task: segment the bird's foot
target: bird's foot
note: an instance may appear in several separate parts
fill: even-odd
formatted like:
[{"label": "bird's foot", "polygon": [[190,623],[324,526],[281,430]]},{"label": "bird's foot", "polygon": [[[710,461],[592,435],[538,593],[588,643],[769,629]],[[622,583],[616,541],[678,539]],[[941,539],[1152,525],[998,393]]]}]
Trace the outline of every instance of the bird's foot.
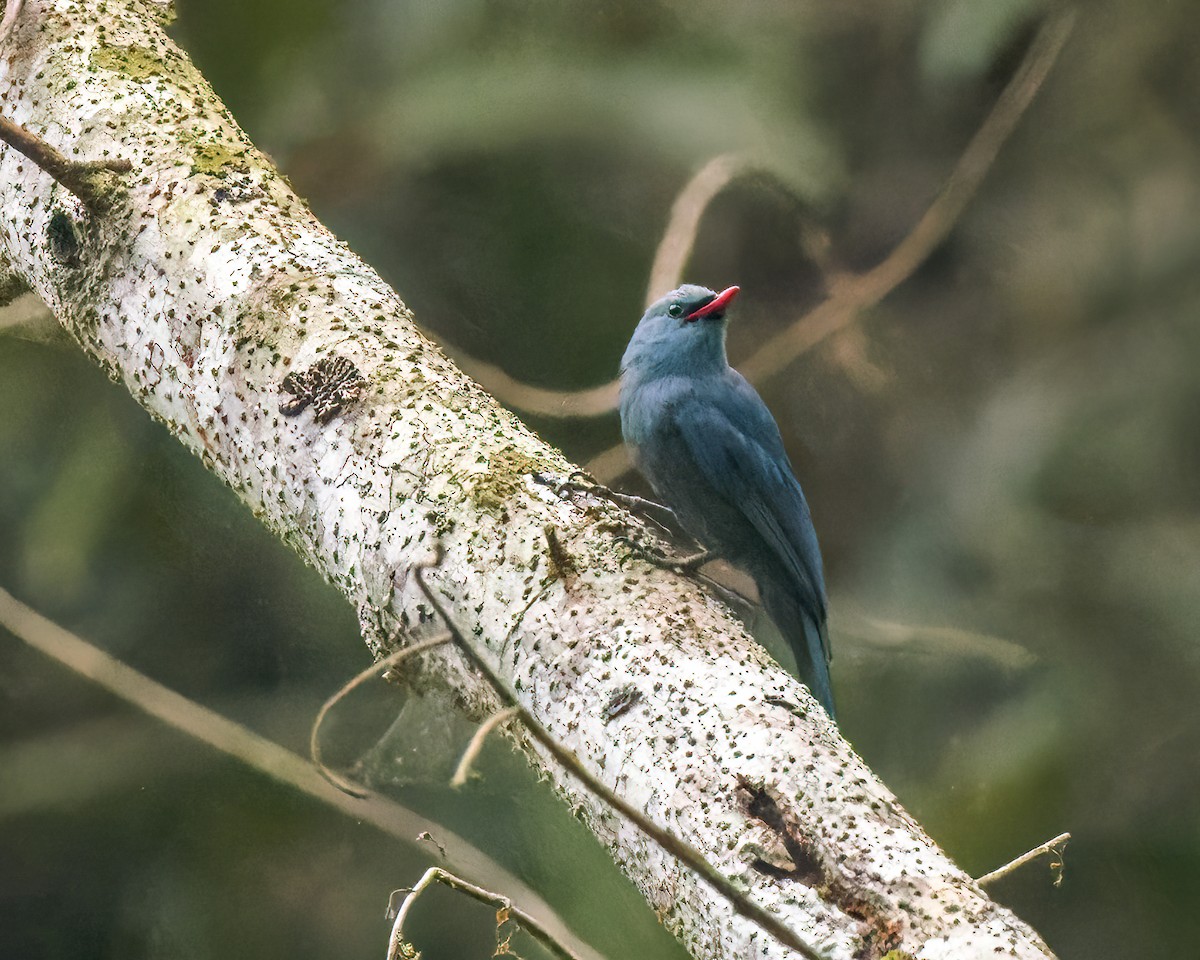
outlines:
[{"label": "bird's foot", "polygon": [[572,493],[584,493],[605,498],[626,508],[643,514],[648,510],[657,510],[674,517],[674,513],[669,507],[646,498],[616,491],[600,483],[581,470],[575,470],[563,480],[539,474],[534,475],[534,481],[552,487],[557,496],[564,497]]},{"label": "bird's foot", "polygon": [[708,550],[702,550],[693,554],[681,557],[667,552],[644,542],[627,536],[616,537],[617,542],[624,543],[630,550],[632,554],[655,566],[685,575],[695,574],[707,563],[716,558],[716,554]]},{"label": "bird's foot", "polygon": [[645,522],[651,523],[665,534],[671,534],[671,528],[654,517],[649,511],[660,510],[676,521],[676,516],[670,507],[631,493],[622,493],[604,485],[581,470],[573,470],[564,480],[538,473],[533,474],[534,483],[551,488],[560,497],[568,497],[573,493],[585,493],[593,497],[600,497],[633,512]]},{"label": "bird's foot", "polygon": [[698,572],[702,567],[718,556],[711,550],[701,550],[685,557],[675,559],[669,564],[675,569],[682,573],[690,574]]}]

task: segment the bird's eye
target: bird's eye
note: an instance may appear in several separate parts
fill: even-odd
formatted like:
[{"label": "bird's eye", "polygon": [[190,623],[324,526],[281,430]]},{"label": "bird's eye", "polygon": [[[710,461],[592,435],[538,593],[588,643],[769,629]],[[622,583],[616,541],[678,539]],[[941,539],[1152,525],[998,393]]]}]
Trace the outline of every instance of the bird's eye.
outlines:
[{"label": "bird's eye", "polygon": [[672,303],[668,309],[669,315],[673,317],[680,317],[683,313],[683,308],[681,304],[677,303]]}]

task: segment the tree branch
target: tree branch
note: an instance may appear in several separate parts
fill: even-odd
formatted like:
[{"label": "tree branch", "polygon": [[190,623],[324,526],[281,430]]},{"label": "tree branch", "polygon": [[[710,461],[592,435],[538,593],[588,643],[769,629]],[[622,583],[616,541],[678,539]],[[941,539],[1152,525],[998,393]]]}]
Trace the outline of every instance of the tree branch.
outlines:
[{"label": "tree branch", "polygon": [[470,777],[472,768],[478,757],[489,735],[496,729],[521,716],[522,712],[519,707],[509,707],[494,714],[481,724],[472,738],[463,754],[450,782],[450,787],[457,788],[465,786]]},{"label": "tree branch", "polygon": [[1072,30],[1075,13],[1070,9],[1052,15],[1040,28],[1023,61],[959,159],[941,191],[912,230],[881,263],[862,275],[846,275],[823,303],[768,340],[738,366],[741,373],[757,384],[780,372],[813,346],[855,320],[862,312],[875,305],[911,275],[945,239],[986,176],[997,155],[1047,77]]},{"label": "tree branch", "polygon": [[115,188],[108,175],[132,171],[132,164],[126,159],[105,159],[94,161],[72,161],[48,143],[26,129],[0,116],[0,139],[24,155],[81,200],[89,209],[104,210],[113,202]]},{"label": "tree branch", "polygon": [[701,220],[712,200],[723,191],[726,186],[754,166],[750,157],[737,154],[722,154],[710,160],[691,179],[674,201],[666,228],[656,250],[645,295],[645,307],[680,284],[687,263],[690,258]]},{"label": "tree branch", "polygon": [[615,379],[595,388],[565,391],[535,386],[516,379],[497,365],[472,356],[465,351],[442,340],[442,344],[461,370],[507,404],[527,413],[564,419],[602,416],[616,409],[618,401],[619,381]]},{"label": "tree branch", "polygon": [[1055,875],[1054,886],[1059,886],[1062,880],[1063,852],[1071,837],[1071,833],[1062,833],[1054,838],[1030,850],[1001,867],[982,876],[976,882],[982,887],[986,887],[1009,875],[1022,866],[1046,854],[1052,854],[1059,859],[1050,863]]},{"label": "tree branch", "polygon": [[[632,810],[688,843],[720,874],[797,936],[834,960],[877,960],[896,949],[918,958],[1044,958],[1050,954],[1034,932],[987,896],[929,839],[832,726],[802,685],[774,664],[734,615],[691,581],[629,556],[612,537],[642,521],[598,498],[562,498],[534,476],[567,477],[574,468],[455,368],[421,333],[398,295],[322,226],[234,122],[198,72],[163,32],[152,5],[98,0],[26,0],[26,16],[54,17],[55,30],[22,32],[22,57],[7,61],[10,118],[28,129],[49,129],[83,156],[126,156],[140,174],[127,182],[128,200],[98,219],[63,210],[53,183],[13,150],[0,150],[0,252],[84,348],[358,608],[379,611],[380,637],[367,636],[378,657],[390,633],[407,629],[418,642],[431,632],[435,611],[412,572],[436,542],[445,546],[436,586],[441,604],[531,717]],[[776,960],[796,955],[735,911],[723,897],[539,748],[529,754],[680,939],[703,960]],[[421,682],[445,685],[478,717],[496,712],[499,698],[457,650],[446,646],[423,654]]]}]

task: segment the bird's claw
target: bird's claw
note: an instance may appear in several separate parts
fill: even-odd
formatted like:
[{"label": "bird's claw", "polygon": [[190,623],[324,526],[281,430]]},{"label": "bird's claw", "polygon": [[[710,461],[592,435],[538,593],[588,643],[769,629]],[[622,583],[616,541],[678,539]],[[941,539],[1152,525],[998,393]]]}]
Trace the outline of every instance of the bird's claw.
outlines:
[{"label": "bird's claw", "polygon": [[655,566],[685,575],[693,574],[716,556],[711,551],[705,550],[683,557],[673,555],[649,545],[644,542],[628,536],[618,536],[614,541],[625,544],[632,554]]},{"label": "bird's claw", "polygon": [[535,481],[552,487],[556,495],[563,498],[572,493],[583,493],[604,498],[636,512],[643,513],[647,510],[658,510],[674,518],[674,511],[664,505],[642,497],[616,491],[598,482],[583,470],[574,470],[564,479],[559,481],[541,474],[534,474]]}]

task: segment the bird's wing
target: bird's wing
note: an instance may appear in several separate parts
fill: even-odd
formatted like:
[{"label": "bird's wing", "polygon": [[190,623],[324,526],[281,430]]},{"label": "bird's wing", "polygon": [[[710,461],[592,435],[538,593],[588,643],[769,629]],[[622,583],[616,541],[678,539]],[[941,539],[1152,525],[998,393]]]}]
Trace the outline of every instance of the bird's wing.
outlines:
[{"label": "bird's wing", "polygon": [[[826,598],[818,543],[804,495],[790,468],[776,424],[757,394],[747,384],[744,390],[739,387],[721,395],[721,405],[699,397],[680,405],[676,413],[676,426],[699,471],[714,490],[743,513],[781,561],[795,585],[799,597],[822,629],[826,619]],[[822,638],[827,659],[829,653],[826,639]]]}]

